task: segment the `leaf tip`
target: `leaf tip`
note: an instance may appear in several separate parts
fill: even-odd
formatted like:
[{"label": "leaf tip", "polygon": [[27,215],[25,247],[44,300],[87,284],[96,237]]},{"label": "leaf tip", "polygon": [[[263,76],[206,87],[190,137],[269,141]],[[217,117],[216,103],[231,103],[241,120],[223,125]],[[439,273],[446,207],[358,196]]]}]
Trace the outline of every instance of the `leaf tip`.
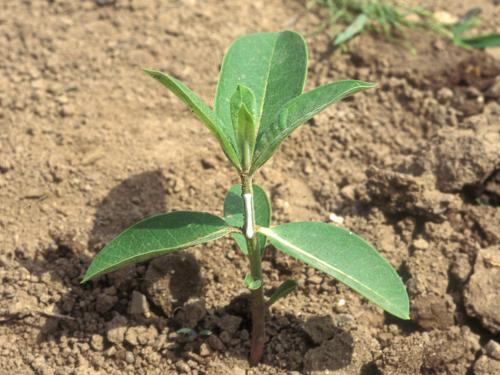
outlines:
[{"label": "leaf tip", "polygon": [[146,74],[150,76],[155,77],[158,72],[156,70],[148,68],[143,68],[142,71]]},{"label": "leaf tip", "polygon": [[393,312],[391,312],[392,314],[401,319],[406,320],[411,320],[410,313],[409,299],[407,294],[405,290],[405,295],[404,302],[399,306],[395,308]]},{"label": "leaf tip", "polygon": [[90,277],[87,276],[87,275],[83,275],[85,276],[80,280],[80,285],[82,285],[88,282],[89,280],[90,282]]}]

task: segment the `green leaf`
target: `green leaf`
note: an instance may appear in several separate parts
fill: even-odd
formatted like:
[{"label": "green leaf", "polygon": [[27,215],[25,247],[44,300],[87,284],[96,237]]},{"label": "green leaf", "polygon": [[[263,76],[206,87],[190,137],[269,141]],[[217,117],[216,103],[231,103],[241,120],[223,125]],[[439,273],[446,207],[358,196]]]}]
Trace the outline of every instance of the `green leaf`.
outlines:
[{"label": "green leaf", "polygon": [[231,124],[230,102],[231,97],[239,85],[243,85],[249,88],[255,96],[256,102],[256,125],[261,133],[274,122],[284,104],[302,93],[307,71],[307,49],[301,34],[289,31],[270,33],[257,33],[245,35],[233,42],[224,57],[216,94],[215,111],[220,120],[225,123]]},{"label": "green leaf", "polygon": [[238,85],[234,93],[231,98],[230,102],[231,120],[235,132],[236,134],[236,126],[238,118],[238,113],[242,105],[245,105],[248,110],[254,119],[256,116],[256,101],[255,96],[251,90],[247,87],[243,85]]},{"label": "green leaf", "polygon": [[359,14],[356,18],[345,30],[337,35],[334,41],[334,45],[337,46],[344,43],[362,31],[368,19],[365,14]]},{"label": "green leaf", "polygon": [[462,38],[460,41],[470,47],[477,48],[489,48],[500,47],[500,34],[487,34],[489,35],[484,35],[466,38]]},{"label": "green leaf", "polygon": [[255,119],[254,115],[255,111],[255,98],[251,90],[240,84],[232,97],[230,106],[231,110],[232,121],[241,160],[243,171],[247,172],[250,168],[257,136],[257,129],[255,123]]},{"label": "green leaf", "polygon": [[266,305],[268,308],[280,299],[285,297],[296,289],[298,285],[296,281],[292,280],[286,280],[277,288],[266,303]]},{"label": "green leaf", "polygon": [[255,280],[250,273],[247,273],[244,280],[245,284],[246,287],[251,290],[256,290],[262,287],[262,280],[259,279]]},{"label": "green leaf", "polygon": [[325,85],[312,90],[297,97],[288,102],[281,111],[278,120],[266,129],[258,138],[252,168],[249,174],[252,174],[266,162],[273,154],[282,141],[295,130],[299,126],[330,105],[339,101],[362,90],[376,87],[371,83],[354,80],[344,80]]},{"label": "green leaf", "polygon": [[480,21],[478,17],[481,12],[481,8],[476,7],[467,11],[466,14],[461,17],[456,23],[451,26],[451,31],[454,38],[460,39],[460,37],[463,33],[472,28],[479,26]]},{"label": "green leaf", "polygon": [[200,121],[202,121],[217,139],[227,157],[238,170],[241,170],[240,162],[235,147],[234,132],[230,123],[227,126],[219,120],[213,111],[191,90],[180,81],[164,73],[154,70],[144,69],[145,73],[157,80],[183,101],[190,108]]},{"label": "green leaf", "polygon": [[260,228],[259,231],[267,236],[272,244],[280,250],[339,280],[390,313],[403,319],[409,319],[409,301],[405,287],[400,277],[387,261],[369,244],[356,235],[349,231],[333,225],[316,222],[300,222],[280,225],[273,228]]},{"label": "green leaf", "polygon": [[127,265],[147,260],[155,256],[166,254],[171,252],[217,239],[234,231],[232,227],[221,218],[217,216],[202,212],[179,211],[150,217],[143,220],[124,231],[109,243],[97,255],[87,270],[83,278],[82,283],[96,277]]},{"label": "green leaf", "polygon": [[[244,223],[244,207],[243,200],[241,196],[241,184],[236,184],[231,187],[227,193],[224,202],[224,218],[228,224],[234,227],[243,227]],[[254,204],[256,225],[266,227],[270,225],[271,219],[271,205],[268,197],[264,190],[259,186],[255,184],[253,186],[253,198]],[[248,256],[248,252],[245,237],[240,233],[233,233],[232,236],[244,254]],[[266,237],[261,234],[257,234],[258,238],[258,246],[262,255],[266,242]]]}]

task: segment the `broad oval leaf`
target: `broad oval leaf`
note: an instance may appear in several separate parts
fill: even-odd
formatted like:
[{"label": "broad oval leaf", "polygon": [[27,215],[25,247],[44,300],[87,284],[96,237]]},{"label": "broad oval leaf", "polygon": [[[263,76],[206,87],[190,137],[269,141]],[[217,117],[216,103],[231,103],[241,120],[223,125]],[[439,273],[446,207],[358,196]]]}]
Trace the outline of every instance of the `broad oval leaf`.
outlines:
[{"label": "broad oval leaf", "polygon": [[[241,194],[242,193],[240,184],[234,184],[229,190],[226,195],[224,202],[224,218],[226,222],[234,227],[243,227],[244,223],[244,206]],[[253,186],[253,197],[256,225],[268,227],[271,221],[271,205],[268,197],[265,191],[259,186],[255,184]],[[244,254],[248,256],[248,251],[245,238],[241,233],[233,233],[232,236]],[[266,242],[266,237],[261,234],[257,234],[258,238],[258,244],[261,254],[263,253]]]},{"label": "broad oval leaf", "polygon": [[302,93],[307,71],[307,48],[301,35],[291,31],[269,33],[255,33],[242,36],[232,43],[224,57],[216,93],[215,111],[220,120],[231,125],[230,100],[238,85],[243,85],[249,88],[255,96],[256,102],[256,124],[261,132],[275,120],[284,104]]},{"label": "broad oval leaf", "polygon": [[283,140],[293,132],[299,126],[330,105],[362,90],[376,87],[371,83],[355,80],[344,80],[335,82],[316,88],[293,99],[286,104],[281,111],[277,120],[264,131],[260,133],[257,141],[253,164],[250,173],[251,175],[266,162],[271,157]]},{"label": "broad oval leaf", "polygon": [[84,275],[82,283],[96,277],[127,265],[147,260],[155,256],[162,255],[177,250],[215,240],[236,230],[221,218],[208,213],[200,212],[179,211],[170,213],[157,215],[143,220],[124,231],[109,243],[96,256]]},{"label": "broad oval leaf", "polygon": [[224,152],[233,165],[240,171],[241,167],[235,144],[235,138],[231,123],[227,125],[220,121],[210,107],[203,102],[196,94],[180,81],[169,75],[158,71],[148,69],[144,69],[145,73],[157,80],[183,101],[213,134],[219,142]]},{"label": "broad oval leaf", "polygon": [[349,231],[333,225],[316,222],[299,222],[280,225],[272,228],[260,228],[259,232],[265,234],[273,245],[280,250],[339,280],[388,312],[403,319],[409,319],[409,299],[404,285],[400,277],[388,262],[369,244],[361,238]]}]

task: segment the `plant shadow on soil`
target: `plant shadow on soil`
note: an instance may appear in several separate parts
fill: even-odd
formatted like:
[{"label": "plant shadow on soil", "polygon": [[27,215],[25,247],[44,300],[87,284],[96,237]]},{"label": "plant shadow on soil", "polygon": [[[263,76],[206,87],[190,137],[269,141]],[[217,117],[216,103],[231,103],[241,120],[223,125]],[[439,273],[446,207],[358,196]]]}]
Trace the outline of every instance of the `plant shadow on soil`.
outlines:
[{"label": "plant shadow on soil", "polygon": [[[161,171],[152,171],[130,177],[112,189],[100,203],[96,211],[93,228],[86,245],[76,241],[71,234],[53,236],[58,247],[41,252],[39,259],[24,261],[24,266],[34,274],[50,273],[50,282],[60,285],[61,297],[55,297],[55,312],[60,316],[48,317],[43,323],[37,339],[40,342],[65,340],[73,338],[80,342],[89,342],[95,334],[106,337],[110,327],[127,329],[136,326],[155,326],[160,334],[166,327],[171,334],[181,327],[174,317],[167,317],[161,307],[150,302],[151,314],[149,318],[133,316],[129,313],[129,304],[134,290],[146,294],[145,277],[148,262],[128,267],[114,272],[84,285],[79,284],[82,276],[92,259],[85,255],[85,247],[95,253],[110,239],[143,217],[166,211],[164,177]],[[267,318],[268,334],[263,363],[267,365],[285,370],[303,370],[307,351],[319,347],[307,335],[303,329],[305,322],[293,314],[273,311]],[[224,343],[218,353],[245,360],[249,352],[250,341],[248,334],[251,330],[248,295],[241,295],[234,298],[228,305],[206,310],[206,317],[197,325],[196,330],[211,329],[213,335],[220,335],[223,330],[216,323],[218,319],[229,314],[241,318],[241,322],[233,337],[247,337]],[[336,340],[336,355],[338,360],[327,362],[316,360],[309,366],[309,370],[338,370],[352,363],[353,341],[350,333],[332,325],[322,328],[334,333],[330,340]],[[169,282],[169,292],[173,299],[183,303],[192,297],[204,297],[201,292],[192,287],[192,279],[202,279],[200,266],[194,256],[188,252],[178,252],[167,256],[178,254],[192,266],[186,278],[186,273]],[[199,353],[201,344],[208,340],[199,337],[188,343],[179,341],[172,345],[170,336],[166,340],[169,345],[168,353],[160,348],[164,356],[173,360],[189,358],[189,352]],[[125,351],[130,350],[135,348],[125,340],[118,347],[114,361],[125,361]],[[171,273],[176,266],[163,261],[165,274]],[[104,340],[101,351],[107,351],[113,344]],[[178,304],[172,311],[174,315],[182,304]],[[363,374],[371,374],[369,364]],[[117,320],[117,316],[126,318]]]},{"label": "plant shadow on soil", "polygon": [[[84,272],[93,259],[86,255],[88,249],[95,254],[113,237],[142,218],[166,211],[164,177],[161,171],[157,170],[133,175],[115,186],[97,206],[94,222],[87,245],[75,239],[74,233],[57,233],[52,235],[57,246],[40,253],[34,260],[24,259],[21,263],[34,275],[50,274],[50,283],[61,286],[53,289],[64,291],[55,306],[55,311],[63,317],[67,315],[68,319],[49,318],[41,329],[38,340],[54,339],[63,336],[87,336],[104,331],[103,322],[113,317],[112,311],[126,311],[127,305],[121,297],[135,289],[136,266],[128,267],[103,278],[99,281],[81,285],[80,281]],[[99,299],[105,299],[98,309]]]}]

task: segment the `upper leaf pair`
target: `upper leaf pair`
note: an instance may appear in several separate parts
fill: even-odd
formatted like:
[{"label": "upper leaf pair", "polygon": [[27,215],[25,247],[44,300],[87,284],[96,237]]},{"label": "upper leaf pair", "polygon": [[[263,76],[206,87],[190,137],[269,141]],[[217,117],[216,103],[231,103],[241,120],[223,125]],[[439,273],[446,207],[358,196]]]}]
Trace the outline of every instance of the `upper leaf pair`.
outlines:
[{"label": "upper leaf pair", "polygon": [[329,105],[361,90],[373,87],[373,84],[354,80],[335,82],[302,94],[307,71],[307,49],[303,38],[295,32],[284,31],[273,33],[258,33],[246,35],[238,39],[231,45],[224,58],[217,88],[214,110],[205,104],[201,99],[182,83],[169,75],[153,70],[145,70],[149,75],[158,80],[185,102],[217,138],[224,152],[238,171],[253,174],[271,157],[281,143],[292,131]]}]

